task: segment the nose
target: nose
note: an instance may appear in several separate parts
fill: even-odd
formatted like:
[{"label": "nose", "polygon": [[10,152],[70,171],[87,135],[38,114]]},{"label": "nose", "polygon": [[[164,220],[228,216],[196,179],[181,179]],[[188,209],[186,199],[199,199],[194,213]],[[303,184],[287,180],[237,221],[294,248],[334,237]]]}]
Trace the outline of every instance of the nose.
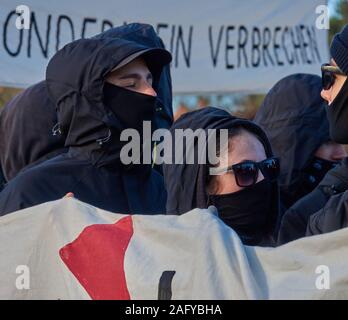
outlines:
[{"label": "nose", "polygon": [[264,175],[262,174],[261,170],[258,170],[258,174],[257,183],[265,179]]},{"label": "nose", "polygon": [[331,92],[330,88],[329,90],[324,90],[324,88],[321,92],[321,97],[328,102],[329,105],[331,102]]},{"label": "nose", "polygon": [[146,83],[147,84],[144,84],[143,92],[141,92],[147,95],[154,96],[152,97],[157,97],[157,93],[156,92],[152,86],[150,84]]},{"label": "nose", "polygon": [[333,153],[332,158],[335,161],[340,161],[344,158],[347,157],[347,153],[345,148],[344,145],[340,145],[338,143],[335,149],[335,152]]}]

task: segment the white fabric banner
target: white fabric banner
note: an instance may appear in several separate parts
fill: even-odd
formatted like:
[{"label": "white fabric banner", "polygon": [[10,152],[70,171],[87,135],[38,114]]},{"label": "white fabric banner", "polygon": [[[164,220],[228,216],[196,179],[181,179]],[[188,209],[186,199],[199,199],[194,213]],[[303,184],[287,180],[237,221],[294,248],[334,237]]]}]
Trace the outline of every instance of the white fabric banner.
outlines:
[{"label": "white fabric banner", "polygon": [[[325,7],[327,0],[247,0],[188,1],[182,0],[173,1],[153,0],[129,0],[125,1],[109,0],[90,1],[74,0],[49,1],[43,0],[25,0],[29,13],[24,7],[22,25],[14,10],[24,2],[16,0],[1,0],[0,13],[0,86],[26,87],[45,78],[45,69],[50,57],[65,44],[79,38],[92,36],[108,28],[132,22],[142,22],[152,24],[164,41],[166,48],[173,53],[172,71],[174,92],[181,93],[251,91],[266,92],[284,76],[298,72],[319,74],[321,64],[328,61],[327,31],[324,27],[328,16]],[[16,22],[19,27],[23,26],[29,29],[17,29]]]},{"label": "white fabric banner", "polygon": [[[156,299],[160,296],[173,299],[348,299],[348,228],[333,233],[302,239],[277,248],[250,247],[242,245],[236,233],[215,216],[212,209],[204,210],[197,209],[181,216],[164,216],[120,215],[101,210],[72,198],[66,198],[16,212],[0,218],[0,299]],[[165,294],[158,292],[165,287]]]}]

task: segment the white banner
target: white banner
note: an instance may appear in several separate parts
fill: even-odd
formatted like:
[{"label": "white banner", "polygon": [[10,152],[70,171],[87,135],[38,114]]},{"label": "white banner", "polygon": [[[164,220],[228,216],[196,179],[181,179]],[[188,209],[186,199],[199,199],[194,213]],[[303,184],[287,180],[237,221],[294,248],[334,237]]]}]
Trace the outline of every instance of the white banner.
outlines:
[{"label": "white banner", "polygon": [[158,215],[122,215],[101,210],[72,198],[66,198],[16,212],[0,218],[0,299],[209,299],[348,299],[348,229],[298,240],[277,248],[265,248],[244,246],[235,232],[216,217],[212,209],[204,210],[196,209],[180,216]]},{"label": "white banner", "polygon": [[[180,0],[175,1],[163,0],[129,0],[125,1],[109,0],[90,1],[80,0],[61,0],[57,1],[37,0],[1,0],[0,9],[0,86],[26,87],[45,78],[46,67],[50,57],[65,44],[75,39],[92,36],[113,26],[119,26],[126,22],[142,22],[152,24],[164,41],[166,48],[173,53],[172,71],[174,92],[181,93],[251,91],[267,91],[279,80],[285,76],[298,72],[319,74],[321,64],[329,59],[327,42],[328,12],[325,0],[219,0],[215,1],[201,0],[194,1]],[[25,7],[18,7],[21,17],[17,15],[16,8],[24,3]]]}]

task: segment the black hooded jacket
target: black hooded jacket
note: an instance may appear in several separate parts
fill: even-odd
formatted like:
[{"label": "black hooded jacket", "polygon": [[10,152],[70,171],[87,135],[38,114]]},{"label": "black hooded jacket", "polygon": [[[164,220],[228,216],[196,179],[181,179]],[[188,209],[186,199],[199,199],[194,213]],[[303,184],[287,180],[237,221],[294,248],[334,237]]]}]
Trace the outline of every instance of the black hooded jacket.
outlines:
[{"label": "black hooded jacket", "polygon": [[[341,163],[327,173],[324,178],[314,190],[294,204],[292,207],[287,210],[282,219],[278,237],[278,244],[280,245],[306,236],[306,232],[309,224],[312,224],[311,230],[316,230],[320,227],[313,226],[317,222],[311,222],[310,217],[323,208],[324,208],[331,197],[340,194],[348,189],[348,158],[345,158]],[[325,212],[330,211],[326,207]],[[327,217],[333,217],[334,213]]]},{"label": "black hooded jacket", "polygon": [[336,195],[332,196],[327,202],[323,208],[311,216],[309,219],[306,232],[306,236],[318,235],[335,231],[344,228],[348,227],[348,191],[344,191],[346,192]]},{"label": "black hooded jacket", "polygon": [[48,96],[45,80],[30,87],[17,95],[6,104],[0,115],[0,162],[5,183],[14,178],[23,168],[28,168],[68,150],[64,146],[64,137],[57,135],[52,135],[52,129],[57,122],[57,116],[55,107]]},{"label": "black hooded jacket", "polygon": [[[45,81],[41,81],[19,94],[6,104],[0,115],[0,192],[7,182],[13,178],[24,168],[28,168],[68,150],[64,146],[64,137],[60,135],[53,135],[52,130],[57,123],[57,116],[55,107],[49,98]],[[118,27],[112,28],[94,37],[98,39],[107,38],[121,38],[151,47],[157,47],[164,48],[163,42],[151,25],[138,23],[134,23]],[[170,70],[170,65],[164,66],[157,87],[157,96],[161,106],[154,121],[157,128],[169,128],[173,122],[172,101],[172,90]]]},{"label": "black hooded jacket", "polygon": [[[163,168],[165,183],[168,195],[167,200],[167,214],[181,215],[195,208],[207,208],[208,196],[206,189],[208,170],[208,165],[202,164],[189,164],[185,163],[186,154],[185,152],[186,148],[193,150],[197,156],[199,149],[196,139],[188,139],[186,145],[184,145],[184,159],[183,164],[174,164],[175,151],[181,142],[174,139],[172,156],[173,158],[172,164],[164,164]],[[180,129],[184,130],[189,129],[195,130],[200,129],[204,130],[208,140],[208,129],[232,129],[233,127],[242,126],[256,135],[260,140],[264,146],[267,157],[273,156],[270,144],[265,134],[260,127],[248,120],[237,118],[220,109],[212,107],[208,107],[203,109],[191,112],[183,115],[174,123],[170,130],[173,138],[175,138],[175,130]],[[269,215],[268,231],[270,235],[274,230],[279,210],[279,197],[278,184],[275,182],[271,185],[274,193],[274,200],[272,204],[272,209]],[[207,154],[198,156],[202,159],[207,157]]]},{"label": "black hooded jacket", "polygon": [[329,130],[329,124],[326,116],[325,101],[320,97],[321,85],[321,78],[315,75],[305,74],[296,74],[286,77],[281,80],[269,91],[255,117],[255,122],[261,126],[265,131],[271,143],[274,154],[280,158],[281,170],[279,181],[281,204],[283,208],[283,212],[303,196],[297,192],[302,186],[302,175],[303,171],[312,160],[317,149],[324,143],[330,141]]},{"label": "black hooded jacket", "polygon": [[[108,108],[103,104],[103,95],[104,77],[126,58],[139,51],[157,48],[163,49],[155,45],[150,46],[139,42],[117,38],[104,37],[78,40],[67,45],[54,56],[49,63],[46,74],[46,83],[48,88],[49,96],[56,106],[58,111],[58,121],[65,140],[65,145],[69,151],[24,171],[9,183],[0,196],[0,215],[41,203],[57,199],[64,196],[68,192],[73,192],[78,199],[109,211],[134,214],[150,214],[163,213],[165,209],[166,194],[164,190],[163,177],[148,165],[123,166],[119,158],[119,151],[115,146],[115,139],[119,141],[119,136],[113,133],[120,131],[119,122]],[[159,81],[160,73],[154,79],[154,88],[157,92]],[[136,112],[136,106],[121,106],[132,111]],[[127,31],[128,26],[124,26],[122,30]]]}]

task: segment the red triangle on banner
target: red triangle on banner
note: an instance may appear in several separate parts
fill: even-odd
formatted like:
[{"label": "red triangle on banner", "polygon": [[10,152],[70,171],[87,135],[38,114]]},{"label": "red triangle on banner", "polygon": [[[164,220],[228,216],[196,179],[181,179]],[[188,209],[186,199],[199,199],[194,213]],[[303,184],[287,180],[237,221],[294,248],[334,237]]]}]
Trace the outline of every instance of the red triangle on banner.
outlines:
[{"label": "red triangle on banner", "polygon": [[125,276],[124,261],[126,251],[133,234],[133,225],[131,216],[127,216],[118,221],[114,224],[97,224],[86,227],[74,241],[61,248],[59,252],[61,258],[66,265],[89,294],[92,299],[106,299],[129,300],[130,296],[128,290]]}]

